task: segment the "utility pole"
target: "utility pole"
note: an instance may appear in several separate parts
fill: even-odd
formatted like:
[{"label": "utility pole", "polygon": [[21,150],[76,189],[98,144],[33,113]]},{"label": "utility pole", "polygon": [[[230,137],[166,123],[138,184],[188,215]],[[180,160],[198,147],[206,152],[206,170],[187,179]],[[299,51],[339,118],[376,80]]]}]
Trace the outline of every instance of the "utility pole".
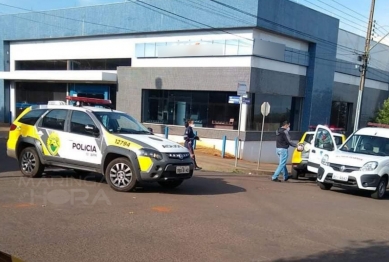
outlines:
[{"label": "utility pole", "polygon": [[365,50],[362,56],[362,63],[363,61],[362,67],[358,96],[357,105],[354,124],[354,132],[358,130],[359,126],[359,122],[361,113],[361,108],[363,92],[364,88],[367,69],[368,62],[369,58],[370,45],[372,28],[373,24],[374,10],[375,4],[375,0],[372,0],[369,20],[367,33],[366,38],[365,46]]}]

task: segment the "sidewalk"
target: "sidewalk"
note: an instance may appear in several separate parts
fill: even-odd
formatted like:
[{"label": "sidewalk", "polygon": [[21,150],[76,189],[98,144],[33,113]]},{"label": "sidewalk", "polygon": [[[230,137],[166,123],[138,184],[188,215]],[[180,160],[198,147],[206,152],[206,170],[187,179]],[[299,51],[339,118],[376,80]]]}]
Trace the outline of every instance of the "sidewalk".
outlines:
[{"label": "sidewalk", "polygon": [[[213,171],[217,172],[238,173],[250,175],[272,175],[276,169],[278,165],[269,163],[260,163],[259,169],[257,171],[257,163],[247,161],[243,160],[238,160],[237,167],[235,167],[235,159],[228,159],[210,155],[202,153],[196,152],[196,163],[203,168],[202,171]],[[291,165],[287,165],[289,173],[291,172]]]}]

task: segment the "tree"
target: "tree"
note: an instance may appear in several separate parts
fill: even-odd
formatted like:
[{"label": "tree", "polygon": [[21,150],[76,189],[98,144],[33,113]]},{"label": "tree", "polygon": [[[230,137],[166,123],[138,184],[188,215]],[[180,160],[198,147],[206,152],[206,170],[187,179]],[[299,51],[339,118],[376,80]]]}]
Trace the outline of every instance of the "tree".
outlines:
[{"label": "tree", "polygon": [[388,99],[386,100],[385,100],[381,108],[382,109],[379,109],[376,115],[375,120],[376,123],[387,124],[389,124],[389,99]]}]

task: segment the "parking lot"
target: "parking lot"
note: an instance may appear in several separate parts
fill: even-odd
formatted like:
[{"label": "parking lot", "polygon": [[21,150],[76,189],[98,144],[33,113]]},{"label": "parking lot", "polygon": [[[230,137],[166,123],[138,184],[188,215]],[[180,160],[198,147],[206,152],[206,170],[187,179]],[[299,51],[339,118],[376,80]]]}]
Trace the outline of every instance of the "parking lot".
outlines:
[{"label": "parking lot", "polygon": [[372,259],[385,262],[389,253],[388,237],[389,198],[379,201],[371,199],[368,194],[341,190],[321,191],[313,181],[305,180],[277,183],[271,182],[267,176],[255,176],[209,172],[197,172],[194,177],[175,190],[166,190],[156,185],[143,185],[131,193],[119,193],[110,189],[100,175],[92,175],[83,180],[73,178],[71,171],[49,170],[43,179],[28,179],[21,177],[16,162],[5,155],[5,141],[0,139],[0,250],[18,257],[26,261],[365,261]]}]

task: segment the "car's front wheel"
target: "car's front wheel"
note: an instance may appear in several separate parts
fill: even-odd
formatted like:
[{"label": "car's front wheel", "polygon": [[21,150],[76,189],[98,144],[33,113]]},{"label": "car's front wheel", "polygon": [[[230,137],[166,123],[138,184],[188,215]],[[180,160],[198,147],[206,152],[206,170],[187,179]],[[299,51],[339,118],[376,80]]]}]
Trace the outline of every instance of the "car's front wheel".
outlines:
[{"label": "car's front wheel", "polygon": [[39,156],[35,148],[31,147],[26,147],[28,148],[23,149],[21,153],[20,152],[19,161],[20,169],[24,176],[28,177],[33,178],[41,177],[43,173],[44,169],[44,165],[40,162]]},{"label": "car's front wheel", "polygon": [[331,189],[333,185],[328,183],[326,183],[318,182],[318,186],[319,184],[320,189],[325,190],[329,190]]},{"label": "car's front wheel", "polygon": [[170,189],[176,188],[177,187],[183,183],[183,180],[169,180],[167,181],[159,181],[158,183],[163,187]]},{"label": "car's front wheel", "polygon": [[380,180],[376,189],[372,194],[371,197],[375,199],[383,199],[385,195],[388,182],[387,178],[386,177],[382,177]]},{"label": "car's front wheel", "polygon": [[110,187],[117,191],[122,192],[127,192],[133,190],[136,186],[137,180],[134,167],[133,166],[129,159],[122,157],[124,158],[118,158],[111,161],[107,167],[105,173],[105,178]]}]

